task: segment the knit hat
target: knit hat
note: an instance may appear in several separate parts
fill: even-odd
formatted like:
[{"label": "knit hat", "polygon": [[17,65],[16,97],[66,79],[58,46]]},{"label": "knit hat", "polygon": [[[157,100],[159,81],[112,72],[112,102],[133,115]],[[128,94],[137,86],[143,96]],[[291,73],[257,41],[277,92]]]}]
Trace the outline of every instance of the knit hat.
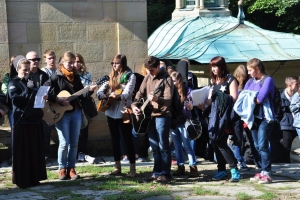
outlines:
[{"label": "knit hat", "polygon": [[18,69],[18,66],[20,62],[20,61],[25,60],[27,60],[23,55],[20,55],[16,56],[13,60],[13,65],[17,72]]},{"label": "knit hat", "polygon": [[182,75],[183,81],[184,83],[188,83],[188,62],[184,60],[180,60],[177,65],[177,71]]}]

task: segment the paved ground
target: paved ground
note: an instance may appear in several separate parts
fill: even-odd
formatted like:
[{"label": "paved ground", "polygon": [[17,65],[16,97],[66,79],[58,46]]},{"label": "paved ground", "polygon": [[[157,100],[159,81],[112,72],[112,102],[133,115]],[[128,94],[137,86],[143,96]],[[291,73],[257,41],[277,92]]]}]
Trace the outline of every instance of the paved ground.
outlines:
[{"label": "paved ground", "polygon": [[[300,199],[300,172],[300,167],[299,163],[287,164],[273,164],[273,182],[274,183],[262,186],[248,182],[249,178],[258,172],[252,165],[251,170],[242,172],[243,180],[238,183],[231,183],[227,181],[220,181],[214,182],[209,180],[216,171],[216,163],[208,162],[200,159],[198,166],[200,177],[190,182],[181,183],[180,178],[174,178],[171,184],[165,185],[172,194],[168,196],[157,196],[144,199],[145,200],[165,200],[178,199],[187,200],[198,199],[217,200],[221,199],[225,200],[242,199],[247,199],[237,195],[246,194],[253,199],[268,199],[268,197],[265,198],[261,195],[266,195],[269,193],[277,194],[275,199]],[[72,199],[70,196],[65,196],[63,192],[67,190],[75,194],[80,194],[92,199],[102,199],[107,195],[123,193],[122,191],[112,190],[102,190],[100,191],[87,189],[87,186],[93,184],[102,184],[98,182],[85,182],[83,181],[81,185],[61,187],[55,187],[48,181],[44,181],[38,186],[29,188],[24,190],[18,188],[14,185],[0,184],[0,199],[52,199],[54,198],[48,198],[42,195],[51,192],[61,192],[61,196],[54,199]],[[95,166],[113,166],[112,157],[97,157]],[[9,176],[11,169],[7,164],[5,160],[1,165],[0,172],[0,177]],[[151,162],[136,163],[138,167],[152,167],[153,163]],[[46,167],[50,170],[57,171],[57,162],[53,159],[53,165]],[[92,165],[88,163],[78,163],[77,166],[84,165]],[[82,176],[84,179],[84,173]],[[122,164],[126,166],[127,164]]]}]

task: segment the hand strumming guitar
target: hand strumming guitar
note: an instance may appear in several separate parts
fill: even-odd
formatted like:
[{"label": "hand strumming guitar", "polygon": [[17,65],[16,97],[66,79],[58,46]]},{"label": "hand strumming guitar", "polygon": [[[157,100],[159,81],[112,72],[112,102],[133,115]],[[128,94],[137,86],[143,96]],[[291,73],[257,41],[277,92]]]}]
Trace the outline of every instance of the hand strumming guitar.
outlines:
[{"label": "hand strumming guitar", "polygon": [[148,95],[148,99],[151,101],[155,101],[155,103],[158,99],[158,97],[154,94],[152,93],[154,92],[150,92]]},{"label": "hand strumming guitar", "polygon": [[120,95],[116,95],[115,92],[113,92],[108,96],[114,98],[115,99],[119,99],[120,97]]},{"label": "hand strumming guitar", "polygon": [[137,107],[133,107],[132,110],[134,114],[138,116],[139,114],[140,116],[141,112],[139,108]]},{"label": "hand strumming guitar", "polygon": [[65,105],[64,106],[69,104],[69,102],[68,97],[57,97],[56,101],[61,105]]}]

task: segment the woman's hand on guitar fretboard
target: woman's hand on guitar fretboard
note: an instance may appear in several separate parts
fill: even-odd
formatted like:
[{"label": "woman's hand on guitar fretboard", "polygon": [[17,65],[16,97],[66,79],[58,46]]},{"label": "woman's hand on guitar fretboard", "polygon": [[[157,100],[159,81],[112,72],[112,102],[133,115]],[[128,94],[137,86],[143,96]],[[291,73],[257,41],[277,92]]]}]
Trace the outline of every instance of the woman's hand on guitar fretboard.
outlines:
[{"label": "woman's hand on guitar fretboard", "polygon": [[89,91],[91,91],[91,92],[95,90],[97,86],[96,84],[93,84],[89,86]]}]

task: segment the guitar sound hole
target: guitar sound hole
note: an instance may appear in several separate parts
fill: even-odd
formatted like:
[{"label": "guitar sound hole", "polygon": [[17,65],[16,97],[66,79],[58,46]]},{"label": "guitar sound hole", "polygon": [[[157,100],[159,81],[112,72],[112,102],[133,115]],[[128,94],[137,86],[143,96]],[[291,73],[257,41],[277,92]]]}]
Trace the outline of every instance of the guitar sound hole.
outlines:
[{"label": "guitar sound hole", "polygon": [[57,121],[55,120],[58,119],[60,115],[60,113],[59,113],[55,114],[55,115],[53,119],[53,121]]}]

